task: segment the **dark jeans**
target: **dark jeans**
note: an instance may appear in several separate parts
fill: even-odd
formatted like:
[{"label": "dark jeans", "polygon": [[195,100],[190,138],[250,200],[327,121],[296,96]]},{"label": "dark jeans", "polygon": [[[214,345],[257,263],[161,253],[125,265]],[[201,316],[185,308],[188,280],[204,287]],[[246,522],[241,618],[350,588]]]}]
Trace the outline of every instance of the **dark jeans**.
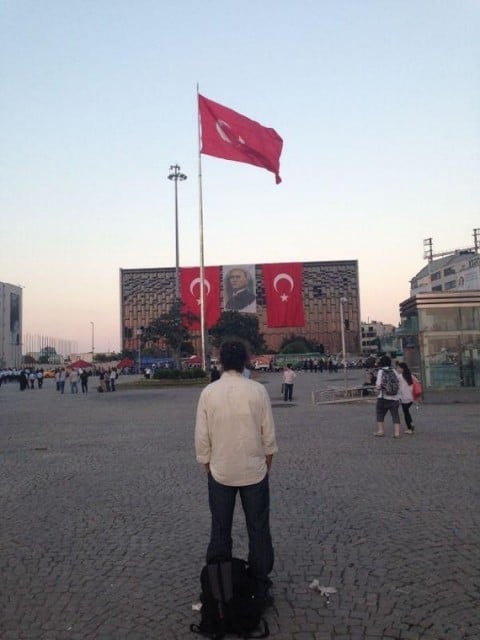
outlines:
[{"label": "dark jeans", "polygon": [[211,514],[211,535],[206,558],[208,562],[219,556],[228,558],[232,557],[232,539],[231,534],[236,495],[239,491],[243,510],[245,515],[249,542],[249,552],[248,561],[257,582],[257,588],[259,595],[264,595],[271,583],[268,576],[273,567],[274,555],[269,524],[269,490],[268,473],[261,482],[251,485],[238,487],[224,485],[217,482],[210,473],[208,478],[209,503]]},{"label": "dark jeans", "polygon": [[411,402],[409,403],[402,403],[402,407],[405,419],[405,421],[407,428],[413,430],[413,423],[411,415],[409,410],[412,404]]},{"label": "dark jeans", "polygon": [[293,389],[293,383],[291,384],[284,383],[284,401],[290,400],[289,401],[293,400],[292,399]]}]

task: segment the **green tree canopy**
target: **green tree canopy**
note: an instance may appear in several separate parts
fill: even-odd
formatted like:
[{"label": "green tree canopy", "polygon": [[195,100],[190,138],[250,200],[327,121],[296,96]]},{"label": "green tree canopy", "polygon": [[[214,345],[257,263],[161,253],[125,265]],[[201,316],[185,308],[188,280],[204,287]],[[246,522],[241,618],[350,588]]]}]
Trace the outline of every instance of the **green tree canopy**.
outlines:
[{"label": "green tree canopy", "polygon": [[323,345],[317,343],[309,340],[303,336],[297,336],[292,334],[283,340],[279,351],[280,353],[287,354],[296,353],[296,354],[317,352],[318,353],[324,353],[324,349]]},{"label": "green tree canopy", "polygon": [[190,334],[187,326],[192,318],[192,314],[183,311],[183,306],[180,300],[176,300],[172,305],[169,311],[163,314],[153,321],[145,328],[141,337],[142,344],[151,347],[157,345],[160,340],[163,340],[170,349],[179,355],[183,344],[190,342]]},{"label": "green tree canopy", "polygon": [[260,354],[264,352],[266,346],[263,334],[259,333],[259,324],[257,316],[250,314],[241,313],[237,311],[226,311],[221,314],[219,321],[210,330],[213,345],[219,347],[227,338],[235,338],[244,340],[255,354]]}]

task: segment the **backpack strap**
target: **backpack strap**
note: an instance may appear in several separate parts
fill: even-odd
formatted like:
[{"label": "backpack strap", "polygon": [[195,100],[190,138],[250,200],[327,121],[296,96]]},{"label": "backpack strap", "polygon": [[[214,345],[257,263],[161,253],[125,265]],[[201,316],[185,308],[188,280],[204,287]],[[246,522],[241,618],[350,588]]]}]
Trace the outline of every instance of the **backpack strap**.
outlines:
[{"label": "backpack strap", "polygon": [[218,565],[219,571],[219,575],[222,591],[223,599],[226,604],[231,601],[233,597],[233,585],[232,568],[232,564],[231,560],[226,562],[223,562]]}]

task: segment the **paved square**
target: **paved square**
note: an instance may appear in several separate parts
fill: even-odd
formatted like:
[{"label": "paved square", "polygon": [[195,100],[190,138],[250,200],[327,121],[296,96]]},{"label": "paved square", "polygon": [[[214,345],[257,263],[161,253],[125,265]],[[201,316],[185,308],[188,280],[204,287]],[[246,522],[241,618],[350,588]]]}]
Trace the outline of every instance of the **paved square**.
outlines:
[{"label": "paved square", "polygon": [[[199,578],[209,534],[206,479],[193,454],[194,409],[201,388],[119,389],[116,393],[58,394],[49,379],[42,390],[20,392],[16,383],[0,387],[0,639],[7,640],[180,640],[195,638],[188,625],[199,618],[191,606],[199,597]],[[272,636],[278,640],[375,640],[379,639],[480,640],[480,478],[479,469],[480,413],[478,404],[424,404],[414,417],[418,433],[394,441],[392,424],[386,421],[387,438],[375,438],[374,403],[360,402],[332,405],[312,405],[311,389],[343,383],[339,375],[301,373],[295,383],[293,404],[285,404],[280,398],[280,373],[260,376],[272,396],[279,448],[271,474],[272,529],[276,558],[273,576],[275,605],[267,614]],[[239,503],[234,526],[235,554],[246,557],[247,539]],[[337,590],[329,599],[308,587],[314,579]]]}]

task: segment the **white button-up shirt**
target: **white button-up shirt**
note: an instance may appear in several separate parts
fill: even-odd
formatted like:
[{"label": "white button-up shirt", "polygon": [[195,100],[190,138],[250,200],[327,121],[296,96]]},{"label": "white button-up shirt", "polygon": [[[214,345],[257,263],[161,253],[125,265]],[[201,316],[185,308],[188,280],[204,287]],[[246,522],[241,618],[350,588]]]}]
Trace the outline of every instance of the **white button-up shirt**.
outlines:
[{"label": "white button-up shirt", "polygon": [[261,383],[246,378],[240,373],[233,371],[225,371],[220,379],[210,384],[202,391],[197,408],[195,432],[195,442],[196,458],[199,463],[210,463],[210,471],[217,482],[230,486],[245,486],[258,483],[265,477],[267,470],[265,457],[277,452],[274,423],[269,395]]}]

